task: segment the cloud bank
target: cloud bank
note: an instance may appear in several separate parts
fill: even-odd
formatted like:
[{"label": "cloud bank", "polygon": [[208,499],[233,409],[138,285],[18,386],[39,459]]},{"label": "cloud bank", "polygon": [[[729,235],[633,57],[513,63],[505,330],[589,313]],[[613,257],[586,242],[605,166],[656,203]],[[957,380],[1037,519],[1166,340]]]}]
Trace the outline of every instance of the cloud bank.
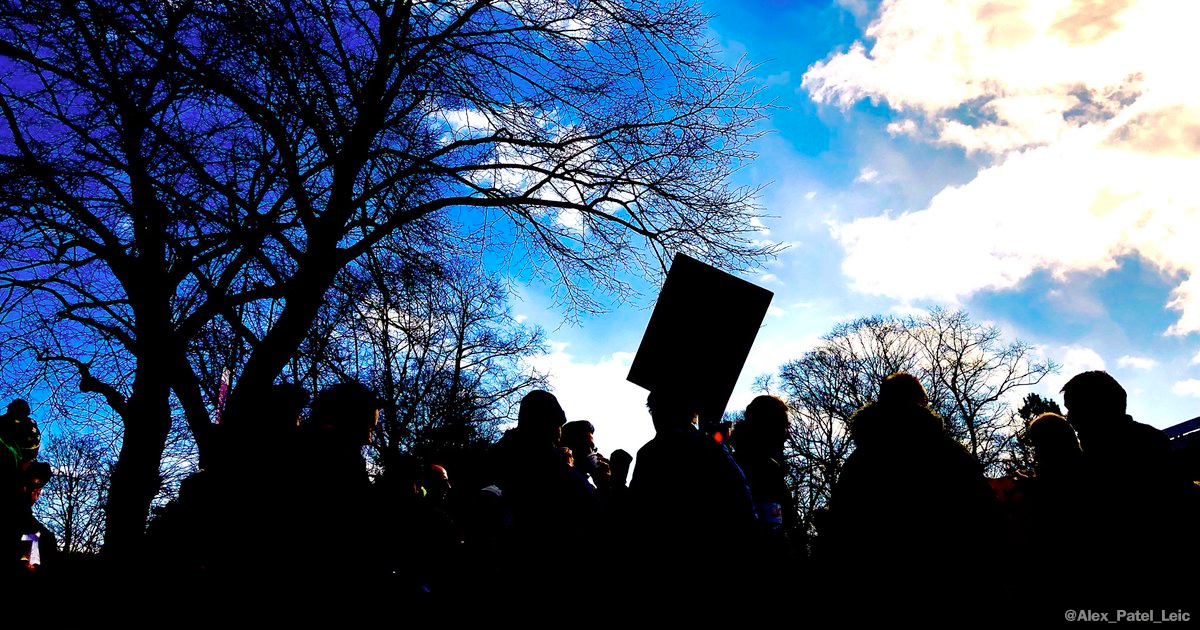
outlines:
[{"label": "cloud bank", "polygon": [[1123,257],[1140,256],[1176,283],[1167,306],[1179,313],[1168,334],[1200,333],[1200,187],[1193,182],[1200,163],[1200,88],[1186,44],[1200,15],[1200,3],[1120,0],[967,1],[893,0],[884,2],[862,41],[810,68],[801,83],[815,101],[847,109],[863,99],[886,105],[898,115],[887,131],[961,149],[985,159],[988,165],[966,184],[941,190],[925,208],[906,213],[865,218],[830,226],[847,253],[842,269],[856,290],[905,300],[932,299],[952,302],[980,291],[1012,289],[1041,269],[1063,282],[1074,272],[1099,273],[1116,268]]}]

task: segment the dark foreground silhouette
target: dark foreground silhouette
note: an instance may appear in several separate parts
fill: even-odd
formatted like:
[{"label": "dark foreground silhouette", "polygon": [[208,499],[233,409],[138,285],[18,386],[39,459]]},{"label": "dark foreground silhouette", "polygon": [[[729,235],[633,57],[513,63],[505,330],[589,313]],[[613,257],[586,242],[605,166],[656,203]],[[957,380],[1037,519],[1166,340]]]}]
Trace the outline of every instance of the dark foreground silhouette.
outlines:
[{"label": "dark foreground silhouette", "polygon": [[40,435],[24,401],[14,401],[0,420],[0,481],[3,491],[2,527],[13,548],[5,579],[31,584],[86,585],[90,580],[141,579],[252,593],[267,584],[281,592],[321,583],[326,592],[370,584],[394,595],[443,594],[565,601],[583,594],[600,602],[651,592],[666,605],[694,602],[702,594],[732,606],[797,600],[810,617],[895,620],[898,608],[945,616],[988,609],[995,619],[1078,610],[1156,605],[1182,611],[1192,600],[1180,572],[1196,565],[1197,487],[1174,469],[1164,434],[1125,415],[1126,392],[1105,372],[1085,372],[1063,387],[1068,415],[1043,414],[1030,423],[1022,438],[1034,449],[1034,470],[1013,478],[987,480],[978,462],[948,434],[916,377],[896,373],[881,382],[878,399],[857,412],[849,427],[855,446],[811,532],[801,527],[785,470],[788,406],[772,396],[755,398],[730,436],[733,450],[698,431],[696,399],[680,389],[652,391],[647,403],[657,435],[639,450],[630,480],[630,454],[616,450],[609,459],[596,451],[593,422],[568,420],[556,396],[537,390],[523,398],[516,425],[484,455],[451,468],[442,462],[399,457],[371,478],[361,452],[375,428],[379,401],[360,383],[339,384],[315,396],[305,425],[297,423],[309,395],[295,385],[280,385],[249,414],[220,426],[211,456],[149,524],[142,555],[118,565],[60,557],[52,534],[30,514],[51,469],[37,458]]}]

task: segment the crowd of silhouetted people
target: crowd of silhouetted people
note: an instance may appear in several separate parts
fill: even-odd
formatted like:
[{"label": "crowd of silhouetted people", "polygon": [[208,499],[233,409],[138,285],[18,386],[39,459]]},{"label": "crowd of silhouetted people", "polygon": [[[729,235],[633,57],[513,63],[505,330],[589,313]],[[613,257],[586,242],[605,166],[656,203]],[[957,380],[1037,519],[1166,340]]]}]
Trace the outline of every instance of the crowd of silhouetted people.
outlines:
[{"label": "crowd of silhouetted people", "polygon": [[[1196,562],[1197,486],[1176,468],[1166,434],[1126,415],[1126,392],[1109,374],[1097,371],[1078,374],[1062,388],[1068,415],[1041,414],[1024,428],[1022,437],[1035,453],[1033,471],[989,480],[980,464],[947,430],[916,377],[899,372],[882,381],[876,401],[860,409],[848,423],[854,449],[839,470],[809,471],[829,478],[833,491],[808,528],[800,522],[785,464],[790,410],[779,398],[759,396],[724,441],[698,431],[696,399],[681,391],[652,391],[646,402],[657,434],[632,457],[620,449],[605,458],[594,446],[595,425],[585,420],[570,421],[554,394],[534,390],[521,401],[516,425],[480,457],[449,463],[394,455],[372,480],[362,453],[377,425],[379,401],[369,388],[354,382],[333,386],[313,398],[296,385],[282,385],[222,423],[201,470],[182,482],[177,498],[157,511],[147,530],[141,569],[166,579],[228,584],[372,583],[400,594],[432,593],[601,598],[641,592],[677,598],[672,601],[757,597],[776,606],[822,606],[826,597],[854,595],[858,616],[889,616],[894,609],[867,605],[870,601],[1005,612],[1040,605],[1153,596],[1184,607]],[[5,531],[19,545],[16,574],[51,574],[57,564],[54,537],[29,510],[51,470],[37,458],[40,436],[25,401],[17,400],[0,419]]]}]

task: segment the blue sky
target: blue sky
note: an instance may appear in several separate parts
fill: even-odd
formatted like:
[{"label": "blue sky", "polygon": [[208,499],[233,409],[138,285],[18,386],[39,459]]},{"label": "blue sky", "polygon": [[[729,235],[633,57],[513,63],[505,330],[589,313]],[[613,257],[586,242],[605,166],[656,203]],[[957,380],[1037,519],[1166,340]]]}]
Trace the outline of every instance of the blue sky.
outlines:
[{"label": "blue sky", "polygon": [[[1062,382],[1079,371],[1105,368],[1126,386],[1134,418],[1162,428],[1200,415],[1200,206],[1200,95],[1186,49],[1192,3],[1061,0],[895,0],[885,3],[844,0],[821,2],[706,2],[712,33],[731,63],[742,57],[760,65],[755,74],[776,106],[755,160],[735,183],[764,186],[762,236],[790,247],[746,278],[777,293],[729,409],[745,407],[752,378],[798,356],[840,320],[874,314],[903,314],[937,305],[968,310],[974,320],[998,324],[1009,338],[1021,338],[1064,368],[1032,390],[1056,399]],[[548,372],[570,418],[593,420],[601,450],[635,450],[653,434],[642,406],[645,392],[622,381],[649,315],[649,300],[565,325],[545,286],[525,285],[514,302],[514,311],[547,328],[555,350],[533,363]]]}]

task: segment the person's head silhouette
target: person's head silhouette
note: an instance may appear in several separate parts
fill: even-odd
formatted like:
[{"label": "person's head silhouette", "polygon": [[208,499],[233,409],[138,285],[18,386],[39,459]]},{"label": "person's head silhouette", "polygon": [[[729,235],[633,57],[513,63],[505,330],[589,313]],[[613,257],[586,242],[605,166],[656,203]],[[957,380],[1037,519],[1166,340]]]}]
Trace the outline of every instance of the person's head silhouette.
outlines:
[{"label": "person's head silhouette", "polygon": [[774,453],[781,452],[787,438],[789,421],[787,405],[777,397],[764,395],[756,398],[746,407],[744,419],[735,427],[733,435],[735,446],[740,449],[748,448],[753,450]]},{"label": "person's head silhouette", "polygon": [[521,430],[539,438],[543,438],[553,443],[557,443],[560,439],[562,426],[566,423],[566,416],[556,397],[551,393],[541,390],[534,390],[525,396],[522,400],[519,407],[517,425]]},{"label": "person's head silhouette", "polygon": [[1032,420],[1025,433],[1025,439],[1034,449],[1037,470],[1039,474],[1047,470],[1052,470],[1071,466],[1076,462],[1081,454],[1079,443],[1074,431],[1064,417],[1055,413],[1043,413]]},{"label": "person's head silhouette", "polygon": [[1068,410],[1067,419],[1083,440],[1086,435],[1104,431],[1126,415],[1127,392],[1111,375],[1103,371],[1088,371],[1077,375],[1068,381],[1061,390],[1064,396],[1064,403]]},{"label": "person's head silhouette", "polygon": [[691,397],[675,389],[667,388],[662,388],[651,391],[647,399],[647,407],[651,415],[656,431],[667,431],[694,426],[698,419],[698,406]]},{"label": "person's head silhouette", "polygon": [[878,401],[884,404],[902,404],[907,403],[923,406],[928,404],[928,396],[920,381],[913,375],[903,372],[899,372],[888,376],[882,381]]},{"label": "person's head silhouette", "polygon": [[378,422],[379,401],[375,394],[363,384],[352,381],[332,386],[318,394],[312,404],[310,421],[312,425],[322,430],[327,430],[359,444],[366,444],[370,442],[372,433]]}]

